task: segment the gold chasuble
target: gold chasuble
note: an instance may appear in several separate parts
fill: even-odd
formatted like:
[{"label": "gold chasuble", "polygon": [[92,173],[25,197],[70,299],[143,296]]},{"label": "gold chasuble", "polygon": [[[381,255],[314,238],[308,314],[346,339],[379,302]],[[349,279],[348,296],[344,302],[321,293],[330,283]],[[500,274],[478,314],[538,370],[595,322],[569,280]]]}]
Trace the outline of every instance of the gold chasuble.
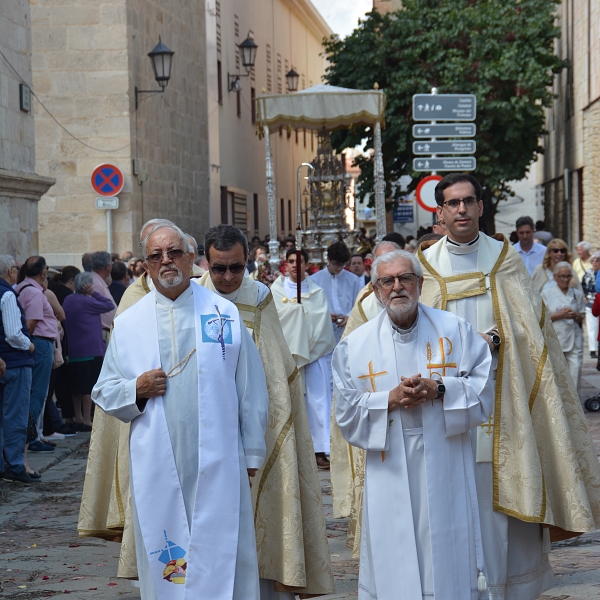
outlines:
[{"label": "gold chasuble", "polygon": [[[245,277],[234,302],[247,327],[253,335],[265,369],[269,399],[269,417],[265,438],[267,450],[265,462],[252,481],[252,491],[260,578],[275,580],[275,591],[288,591],[307,597],[334,593],[335,589],[322,504],[321,488],[304,400],[302,384],[296,364],[286,344],[271,292],[257,307],[258,288],[255,280]],[[216,292],[208,272],[199,280],[200,284]]]},{"label": "gold chasuble", "polygon": [[[346,544],[349,549],[353,550],[354,559],[359,557],[362,516],[362,503],[364,484],[365,462],[365,451],[348,443],[342,435],[335,417],[335,396],[332,403],[331,423],[331,451],[330,455],[333,505],[334,518],[341,518],[349,516],[348,530]],[[342,340],[362,325],[377,316],[382,309],[374,293],[371,282],[359,292],[342,337]]]},{"label": "gold chasuble", "polygon": [[[494,510],[527,522],[548,524],[569,532],[590,532],[600,527],[600,467],[585,418],[565,360],[545,306],[521,258],[505,239],[500,254],[490,270],[454,276],[446,255],[445,237],[429,248],[426,259],[421,248],[417,255],[424,268],[424,282],[420,301],[427,306],[447,310],[448,303],[463,298],[491,294],[493,314],[502,342],[499,348],[493,426],[493,498]],[[481,233],[479,254],[491,252],[492,241]],[[569,536],[552,528],[553,539]]]}]

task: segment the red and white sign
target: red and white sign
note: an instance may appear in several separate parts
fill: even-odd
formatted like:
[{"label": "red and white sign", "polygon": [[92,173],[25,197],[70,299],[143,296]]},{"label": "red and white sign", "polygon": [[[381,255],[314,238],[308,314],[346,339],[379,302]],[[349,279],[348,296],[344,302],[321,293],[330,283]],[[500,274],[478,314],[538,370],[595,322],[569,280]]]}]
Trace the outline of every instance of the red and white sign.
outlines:
[{"label": "red and white sign", "polygon": [[122,171],[114,165],[110,164],[101,164],[96,167],[92,173],[91,178],[91,183],[92,187],[97,194],[101,196],[110,197],[117,196],[123,188],[124,184],[124,179]]},{"label": "red and white sign", "polygon": [[435,189],[439,181],[443,180],[441,175],[429,175],[420,181],[416,189],[416,197],[419,204],[424,210],[431,212],[436,212],[437,206],[435,199]]}]

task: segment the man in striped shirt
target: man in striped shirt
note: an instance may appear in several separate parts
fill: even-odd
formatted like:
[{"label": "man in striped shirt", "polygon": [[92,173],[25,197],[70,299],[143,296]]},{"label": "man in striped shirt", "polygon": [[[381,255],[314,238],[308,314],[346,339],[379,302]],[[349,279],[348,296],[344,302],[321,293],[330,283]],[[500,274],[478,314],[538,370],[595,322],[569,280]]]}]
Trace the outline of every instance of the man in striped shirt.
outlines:
[{"label": "man in striped shirt", "polygon": [[18,268],[12,255],[0,255],[0,355],[2,360],[6,365],[5,370],[0,377],[0,479],[27,484],[33,482],[24,467],[24,450],[26,442],[30,390],[32,381],[33,352],[35,348],[30,338],[23,310],[18,302],[12,287],[16,282]]}]

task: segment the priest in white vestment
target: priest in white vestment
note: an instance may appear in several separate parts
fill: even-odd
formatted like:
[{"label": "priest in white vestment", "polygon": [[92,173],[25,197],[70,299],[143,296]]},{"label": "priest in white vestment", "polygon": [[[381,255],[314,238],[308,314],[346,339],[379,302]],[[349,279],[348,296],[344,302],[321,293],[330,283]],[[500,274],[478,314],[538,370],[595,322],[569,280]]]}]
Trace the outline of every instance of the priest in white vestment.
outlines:
[{"label": "priest in white vestment", "polygon": [[473,176],[462,174],[449,174],[436,186],[437,217],[445,221],[449,234],[434,244],[422,243],[417,255],[424,269],[424,282],[421,292],[421,303],[449,311],[469,322],[488,343],[492,352],[495,389],[493,417],[471,432],[476,459],[475,470],[490,600],[532,600],[553,586],[554,579],[548,557],[551,535],[557,540],[597,529],[600,524],[600,468],[590,433],[546,308],[521,258],[503,236],[489,237],[479,231],[479,220],[483,213],[482,187]]},{"label": "priest in white vestment", "polygon": [[[301,264],[297,265],[297,251],[291,248],[286,254],[288,277],[280,276],[273,284],[271,288],[286,342],[303,376],[305,391],[305,399],[317,465],[321,469],[329,469],[330,438],[331,392],[332,383],[329,355],[337,343],[332,329],[327,298],[322,288],[305,276],[308,254],[304,249],[300,250]],[[301,283],[301,303],[297,302],[297,282],[299,278]]]},{"label": "priest in white vestment", "polygon": [[189,286],[193,255],[183,231],[172,225],[158,225],[145,241],[145,266],[156,288],[117,318],[101,374],[91,397],[108,414],[131,424],[130,443],[131,492],[138,571],[142,600],[189,600],[200,598],[215,600],[259,600],[258,570],[249,480],[264,461],[268,395],[262,362],[234,304],[199,286]]},{"label": "priest in white vestment", "polygon": [[342,242],[335,242],[328,247],[328,262],[325,268],[312,275],[311,279],[325,291],[329,305],[333,330],[337,341],[341,339],[344,329],[353,306],[361,287],[359,278],[344,268],[350,260],[350,253],[346,245]]},{"label": "priest in white vestment", "polygon": [[336,416],[341,432],[350,444],[366,449],[366,464],[358,599],[363,600],[421,600],[425,598],[440,600],[477,600],[486,584],[472,452],[469,430],[488,420],[492,409],[491,354],[486,343],[467,322],[449,313],[419,305],[418,298],[423,279],[420,265],[411,253],[397,250],[375,259],[371,270],[374,289],[386,310],[343,339],[334,351],[333,372],[336,401]]}]

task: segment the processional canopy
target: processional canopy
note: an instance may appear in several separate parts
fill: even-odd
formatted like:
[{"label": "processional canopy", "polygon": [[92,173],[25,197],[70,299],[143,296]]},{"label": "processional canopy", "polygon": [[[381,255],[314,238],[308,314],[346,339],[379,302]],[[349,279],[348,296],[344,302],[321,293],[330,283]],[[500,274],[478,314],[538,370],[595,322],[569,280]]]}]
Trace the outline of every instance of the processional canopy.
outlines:
[{"label": "processional canopy", "polygon": [[312,162],[314,169],[308,178],[309,202],[304,204],[299,195],[297,202],[297,238],[308,252],[313,262],[325,263],[327,246],[336,241],[344,241],[348,247],[355,248],[359,233],[349,229],[345,217],[348,206],[346,189],[349,179],[342,156],[334,154],[330,141],[330,131],[362,125],[374,127],[375,173],[375,193],[377,209],[381,214],[378,219],[378,237],[383,222],[383,235],[385,235],[385,219],[383,171],[380,130],[384,121],[385,109],[385,94],[378,90],[357,90],[321,84],[308,89],[288,94],[262,95],[257,98],[259,124],[266,138],[267,150],[267,185],[272,241],[276,238],[275,199],[275,186],[269,132],[285,128],[318,130],[318,151]]}]

